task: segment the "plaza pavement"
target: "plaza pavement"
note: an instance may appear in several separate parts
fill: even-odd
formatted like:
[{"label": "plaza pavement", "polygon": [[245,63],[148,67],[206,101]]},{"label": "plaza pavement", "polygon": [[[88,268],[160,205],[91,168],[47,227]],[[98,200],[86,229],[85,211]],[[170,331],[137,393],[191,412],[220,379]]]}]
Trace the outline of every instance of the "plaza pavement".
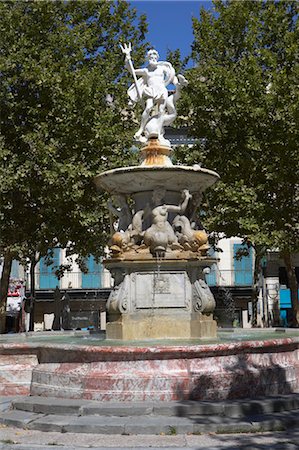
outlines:
[{"label": "plaza pavement", "polygon": [[[32,429],[18,428],[2,423],[0,427],[0,450],[85,450],[89,448],[96,450],[126,449],[137,450],[149,449],[153,450],[164,449],[188,449],[201,450],[205,449],[212,450],[228,449],[233,450],[299,450],[299,425],[285,431],[275,431],[252,433],[242,433],[220,434],[207,430],[199,434],[146,434],[135,434],[127,435],[114,433],[110,434],[61,432],[53,431],[40,431]],[[1,397],[0,402],[0,411],[2,415],[10,411],[11,402],[17,398]]]},{"label": "plaza pavement", "polygon": [[199,435],[180,435],[174,436],[140,435],[136,436],[112,435],[94,435],[82,433],[71,433],[43,432],[32,430],[26,430],[9,427],[1,426],[0,431],[0,450],[84,450],[88,449],[100,450],[123,449],[140,450],[149,449],[153,450],[168,449],[184,450],[182,449],[207,450],[218,450],[222,449],[239,450],[299,450],[299,429],[285,432],[272,432],[252,434],[236,434],[222,435],[210,433]]}]

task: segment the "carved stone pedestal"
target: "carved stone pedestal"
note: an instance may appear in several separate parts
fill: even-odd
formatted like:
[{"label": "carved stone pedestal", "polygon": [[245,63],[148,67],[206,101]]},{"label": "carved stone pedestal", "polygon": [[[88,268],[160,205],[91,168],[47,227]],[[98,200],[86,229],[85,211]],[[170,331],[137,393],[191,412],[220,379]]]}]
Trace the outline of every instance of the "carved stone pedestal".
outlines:
[{"label": "carved stone pedestal", "polygon": [[191,260],[177,260],[165,258],[161,261],[157,261],[149,255],[148,260],[133,261],[107,260],[105,264],[112,274],[115,280],[115,286],[108,300],[107,306],[108,320],[106,332],[108,339],[133,340],[162,339],[178,339],[211,338],[216,337],[216,323],[213,319],[212,313],[215,306],[215,300],[209,288],[204,281],[203,269],[215,262],[210,258],[204,257]]}]

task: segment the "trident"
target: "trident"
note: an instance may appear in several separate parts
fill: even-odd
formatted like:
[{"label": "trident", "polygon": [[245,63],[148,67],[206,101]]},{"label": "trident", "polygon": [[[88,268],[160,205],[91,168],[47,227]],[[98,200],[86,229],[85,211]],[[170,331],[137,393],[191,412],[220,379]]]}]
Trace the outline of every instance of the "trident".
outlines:
[{"label": "trident", "polygon": [[139,89],[138,82],[137,84],[137,79],[131,58],[130,51],[131,53],[131,43],[122,45],[120,42],[120,47],[122,51],[126,56],[127,60],[129,64],[130,70],[133,76],[134,81],[136,89],[137,95],[140,101],[142,98]]}]

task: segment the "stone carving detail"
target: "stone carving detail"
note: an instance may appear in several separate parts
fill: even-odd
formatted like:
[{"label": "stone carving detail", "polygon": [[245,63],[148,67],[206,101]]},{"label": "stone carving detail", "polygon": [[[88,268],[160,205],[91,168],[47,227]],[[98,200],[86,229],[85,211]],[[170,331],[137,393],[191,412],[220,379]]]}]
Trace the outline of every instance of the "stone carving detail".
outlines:
[{"label": "stone carving detail", "polygon": [[194,282],[192,286],[193,296],[193,303],[195,311],[203,313],[210,313],[214,311],[216,305],[214,297],[210,289],[203,279],[199,279]]},{"label": "stone carving detail", "polygon": [[168,213],[171,212],[183,213],[187,206],[190,196],[189,190],[185,190],[181,193],[183,198],[179,206],[162,203],[166,193],[163,188],[158,188],[154,190],[152,198],[153,203],[153,207],[151,212],[152,224],[146,231],[144,235],[144,242],[146,246],[150,248],[151,253],[155,255],[163,255],[166,251],[168,245],[173,249],[179,249],[178,239],[172,227],[168,221]]},{"label": "stone carving detail", "polygon": [[[145,253],[149,251],[154,257],[163,257],[166,251],[173,251],[177,252],[188,251],[199,253],[201,255],[205,255],[209,247],[207,243],[208,237],[204,230],[194,228],[201,225],[194,221],[195,214],[192,209],[198,204],[198,197],[194,203],[191,195],[187,189],[181,191],[181,199],[179,204],[166,204],[165,199],[167,192],[163,187],[157,186],[152,192],[151,200],[141,209],[136,212],[130,208],[125,195],[114,196],[114,200],[118,206],[114,206],[111,200],[108,203],[111,214],[118,217],[118,222],[117,231],[113,232],[110,242],[110,250],[114,256],[119,256],[127,252]],[[170,224],[169,215],[173,213],[177,214]],[[193,219],[191,224],[188,216],[183,214],[186,213]],[[193,207],[190,211],[190,205]]]},{"label": "stone carving detail", "polygon": [[[119,217],[118,230],[112,234],[110,242],[110,249],[113,254],[118,254],[124,251],[130,250],[134,245],[138,245],[141,243],[143,235],[142,228],[142,224],[143,210],[137,212],[132,216],[132,212],[129,208],[128,204],[126,202],[126,207],[121,209],[121,211],[114,207],[113,206],[111,201],[109,201],[108,206],[111,213]],[[123,195],[118,197],[124,197]]]},{"label": "stone carving detail", "polygon": [[168,275],[161,275],[161,274],[154,277],[153,278],[153,292],[157,294],[169,294],[171,293],[170,288],[170,280]]},{"label": "stone carving detail", "polygon": [[183,246],[185,250],[189,250],[196,251],[201,250],[204,254],[209,248],[208,244],[207,246],[208,238],[206,233],[202,230],[196,230],[192,229],[190,223],[189,219],[185,216],[177,215],[173,221],[173,228],[176,230],[178,238],[178,242]]},{"label": "stone carving detail", "polygon": [[[129,72],[133,75],[134,83],[128,90],[128,95],[130,99],[130,103],[133,105],[140,102],[144,108],[141,118],[140,128],[135,134],[135,140],[143,143],[152,138],[158,138],[161,145],[170,146],[170,142],[164,138],[164,127],[171,125],[177,116],[176,104],[181,95],[181,89],[189,83],[187,81],[183,75],[176,76],[173,66],[168,61],[158,61],[159,55],[155,49],[150,49],[147,54],[148,67],[136,69],[133,66],[131,58],[131,43],[120,45],[122,51],[125,55],[125,65]],[[173,84],[176,89],[174,94],[168,95],[167,85]]]},{"label": "stone carving detail", "polygon": [[188,311],[190,311],[192,307],[191,304],[192,306],[191,298],[187,295],[186,294],[185,301],[185,309]]},{"label": "stone carving detail", "polygon": [[107,311],[110,313],[125,313],[129,312],[130,308],[129,299],[129,275],[124,273],[120,270],[113,270],[112,273],[115,283],[115,285],[109,296],[107,303]]},{"label": "stone carving detail", "polygon": [[114,231],[125,232],[128,228],[132,221],[132,213],[130,208],[127,202],[126,196],[121,194],[113,196],[114,203],[116,203],[116,206],[114,205],[112,200],[110,199],[107,204],[109,210],[111,214],[118,217],[118,222],[116,227],[111,224],[111,233],[114,228]]}]

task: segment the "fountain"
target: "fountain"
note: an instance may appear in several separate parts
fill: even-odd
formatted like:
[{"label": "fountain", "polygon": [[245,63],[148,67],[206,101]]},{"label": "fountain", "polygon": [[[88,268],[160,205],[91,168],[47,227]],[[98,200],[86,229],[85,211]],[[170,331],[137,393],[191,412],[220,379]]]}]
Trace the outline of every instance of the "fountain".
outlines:
[{"label": "fountain", "polygon": [[[212,315],[215,305],[215,301],[209,288],[205,282],[203,270],[216,260],[206,255],[209,247],[207,243],[208,237],[196,217],[196,211],[199,207],[203,192],[219,179],[217,173],[196,165],[190,167],[173,165],[170,158],[171,152],[170,142],[164,138],[164,127],[171,124],[176,116],[176,103],[187,80],[181,75],[176,76],[172,65],[167,62],[158,62],[158,53],[152,49],[148,53],[149,66],[144,69],[134,69],[130,57],[131,45],[125,45],[121,47],[125,55],[125,64],[134,76],[135,82],[128,91],[131,101],[140,102],[144,105],[140,128],[134,138],[143,144],[141,151],[141,165],[133,167],[124,167],[107,171],[98,175],[95,180],[97,187],[110,193],[114,199],[108,202],[111,213],[118,216],[118,228],[111,237],[110,247],[111,257],[104,262],[115,280],[115,285],[107,304],[108,321],[106,333],[108,339],[137,340],[164,338],[178,339],[207,338],[216,337],[216,324]],[[166,86],[172,82],[176,87],[175,93],[169,95]],[[142,77],[137,80],[136,75]]]},{"label": "fountain", "polygon": [[[176,105],[181,89],[187,82],[183,76],[176,76],[170,62],[158,62],[158,53],[152,50],[148,52],[149,66],[144,69],[134,69],[130,57],[131,47],[125,44],[122,48],[125,55],[126,65],[134,77],[134,85],[127,91],[132,102],[143,101],[144,108],[139,129],[134,137],[142,144],[140,165],[109,170],[98,175],[95,180],[99,189],[109,192],[112,198],[108,203],[111,213],[118,218],[117,228],[112,234],[109,245],[111,257],[104,262],[116,282],[107,304],[108,318],[107,339],[94,342],[74,341],[74,332],[66,333],[66,342],[59,341],[60,337],[53,334],[45,342],[41,337],[29,336],[0,342],[0,395],[31,395],[107,401],[120,401],[221,400],[290,393],[299,388],[299,334],[264,334],[263,330],[251,337],[251,330],[246,330],[247,336],[234,338],[233,333],[222,333],[222,339],[216,339],[216,324],[212,316],[215,301],[204,279],[204,269],[216,261],[208,255],[208,238],[196,216],[204,190],[217,181],[218,174],[197,165],[190,167],[172,165],[171,158],[171,146],[164,136],[164,127],[172,123],[176,116]],[[169,95],[165,86],[169,83],[176,85],[176,93]]]}]

